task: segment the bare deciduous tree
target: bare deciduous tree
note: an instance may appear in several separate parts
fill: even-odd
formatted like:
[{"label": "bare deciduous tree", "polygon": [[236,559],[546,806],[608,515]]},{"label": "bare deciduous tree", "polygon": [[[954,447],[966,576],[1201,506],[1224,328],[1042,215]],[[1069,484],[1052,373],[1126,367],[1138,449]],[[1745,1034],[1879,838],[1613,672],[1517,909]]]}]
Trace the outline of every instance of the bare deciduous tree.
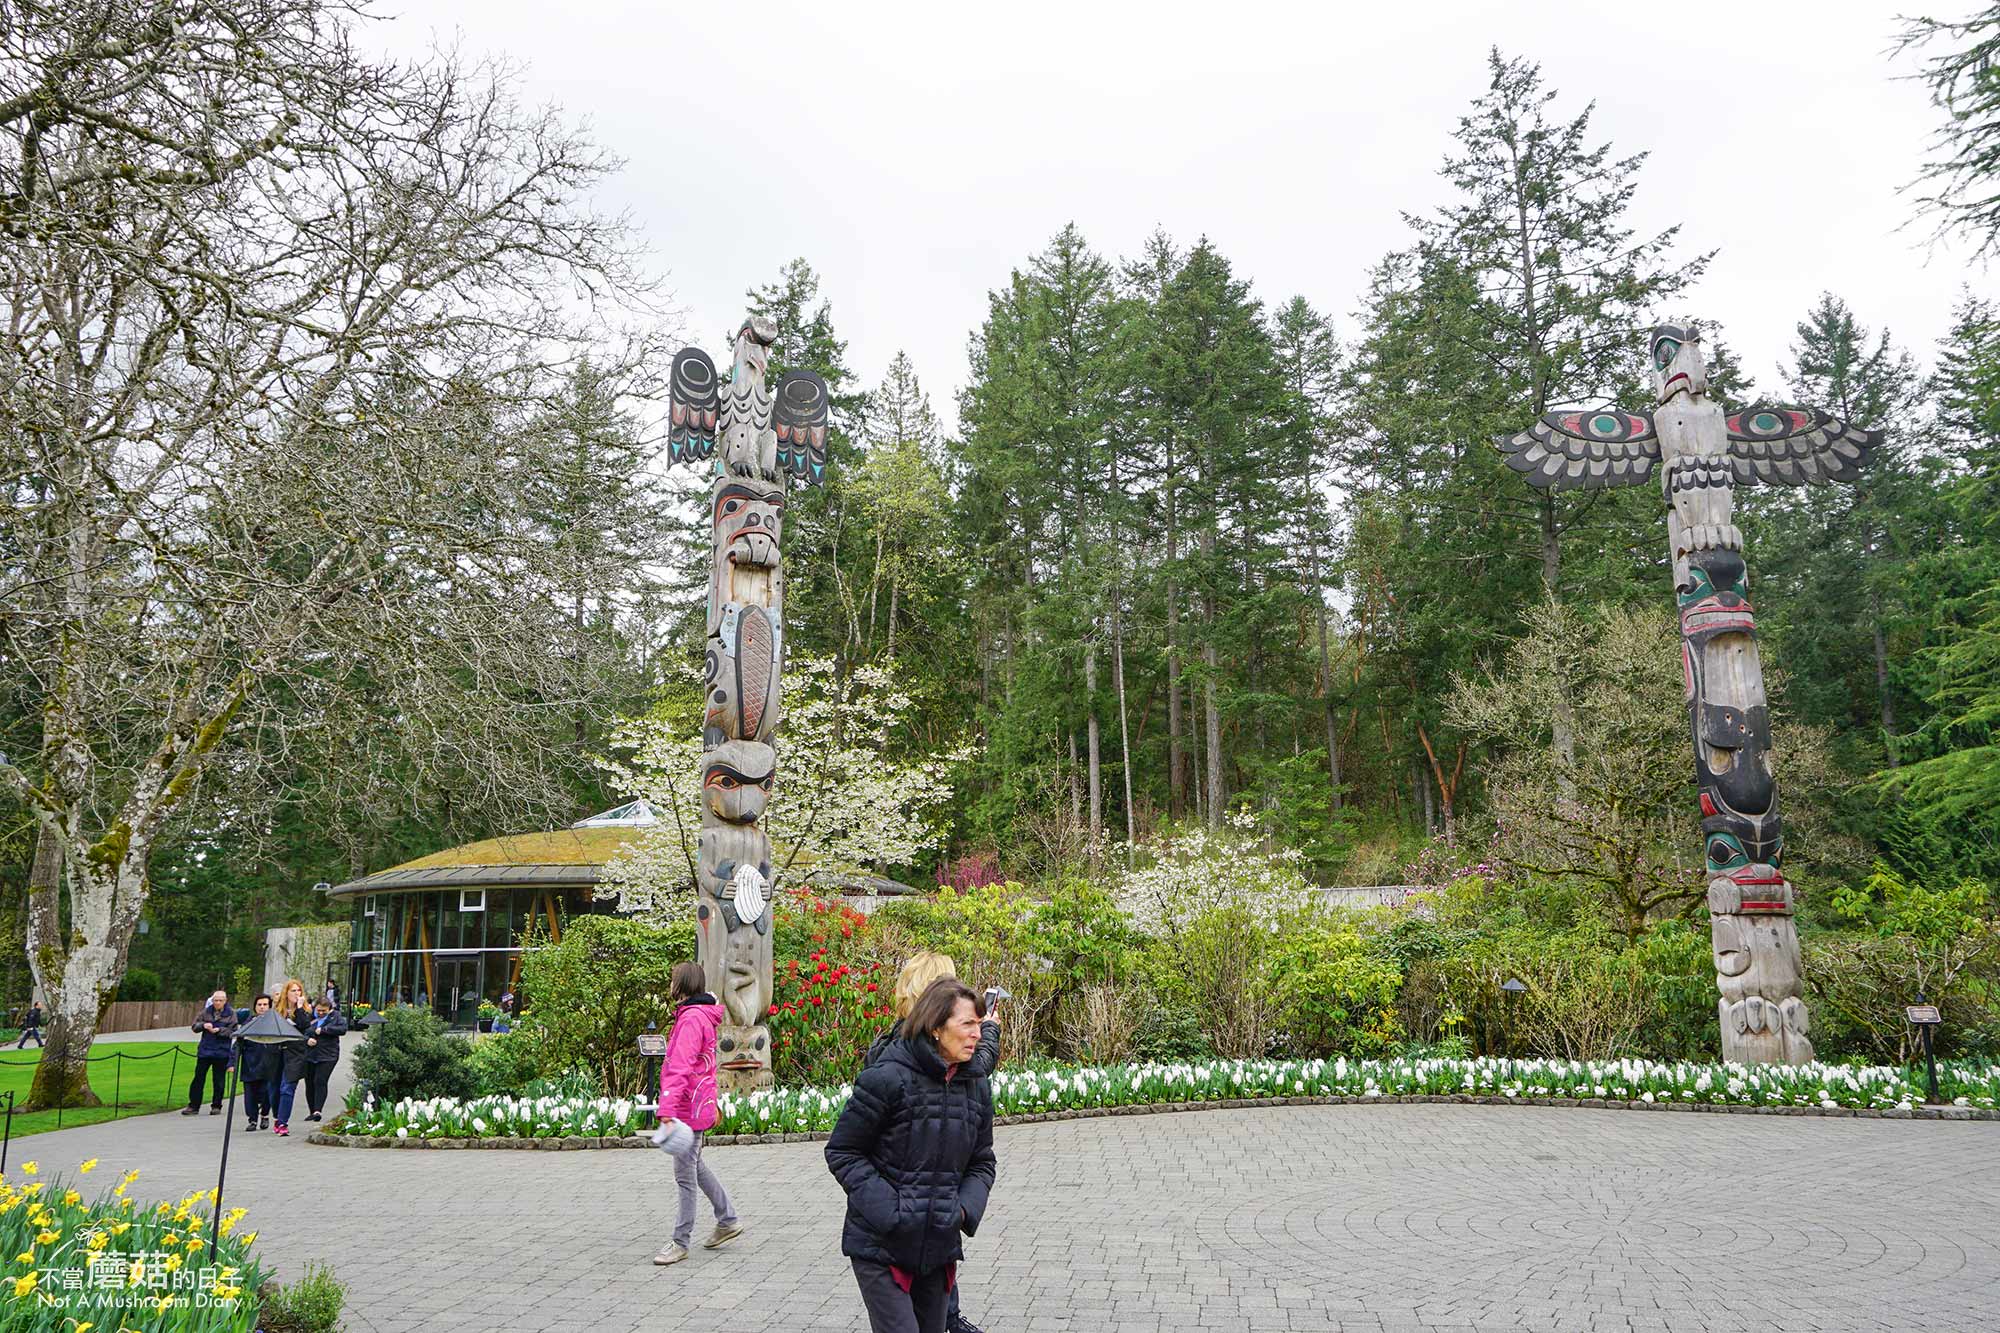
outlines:
[{"label": "bare deciduous tree", "polygon": [[579,202],[612,162],[550,114],[519,109],[503,71],[468,67],[449,54],[404,67],[364,59],[350,41],[361,11],[338,0],[84,0],[17,4],[0,34],[0,219],[6,327],[0,338],[0,651],[40,707],[39,746],[0,761],[0,787],[31,811],[38,829],[27,947],[51,1026],[31,1100],[92,1101],[83,1060],[149,894],[149,855],[197,788],[244,801],[272,757],[304,732],[355,725],[357,697],[386,719],[408,781],[456,784],[466,802],[547,789],[562,731],[544,724],[587,705],[566,662],[561,563],[520,502],[543,457],[511,422],[578,345],[583,315],[599,327],[637,291],[625,227]]}]

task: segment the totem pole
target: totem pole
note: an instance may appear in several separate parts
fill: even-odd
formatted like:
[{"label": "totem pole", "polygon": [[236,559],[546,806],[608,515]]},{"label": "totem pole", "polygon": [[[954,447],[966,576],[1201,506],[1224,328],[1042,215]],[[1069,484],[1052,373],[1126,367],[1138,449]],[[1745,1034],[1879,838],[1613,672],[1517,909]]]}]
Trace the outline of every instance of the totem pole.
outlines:
[{"label": "totem pole", "polygon": [[722,382],[710,358],[698,348],[683,348],[671,365],[669,460],[715,460],[709,512],[713,538],[706,630],[704,753],[701,769],[702,817],[697,869],[697,957],[727,1016],[717,1035],[722,1088],[746,1090],[772,1083],[769,1031],[764,1022],[773,995],[771,918],[767,908],[772,876],[771,842],[760,825],[774,782],[782,661],[781,527],[788,474],[806,484],[819,479],[825,467],[828,391],[820,376],[794,369],[767,387],[767,356],[778,331],[771,321],[752,317],[737,332],[731,375]]},{"label": "totem pole", "polygon": [[1662,461],[1671,554],[1683,641],[1684,679],[1694,750],[1724,1060],[1743,1063],[1805,1063],[1814,1058],[1801,983],[1793,888],[1782,873],[1783,835],[1770,750],[1770,724],[1739,530],[1731,523],[1734,486],[1746,483],[1798,485],[1854,481],[1881,432],[1855,428],[1816,409],[1751,408],[1730,414],[1710,396],[1697,329],[1668,325],[1653,330],[1650,347],[1656,407],[1650,414],[1609,410],[1550,413],[1524,432],[1497,440],[1510,466],[1538,488],[1598,488],[1642,483]]}]

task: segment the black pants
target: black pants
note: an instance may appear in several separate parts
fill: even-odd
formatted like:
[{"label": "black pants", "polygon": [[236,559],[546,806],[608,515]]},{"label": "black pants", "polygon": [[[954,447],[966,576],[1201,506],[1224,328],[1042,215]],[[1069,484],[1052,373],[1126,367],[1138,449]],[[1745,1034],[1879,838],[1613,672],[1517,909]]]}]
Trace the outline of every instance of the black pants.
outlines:
[{"label": "black pants", "polygon": [[245,1080],[242,1085],[246,1115],[253,1123],[262,1115],[269,1115],[274,1108],[277,1098],[277,1084],[275,1078],[261,1078],[253,1080]]},{"label": "black pants", "polygon": [[204,1082],[213,1071],[213,1095],[211,1104],[217,1111],[221,1108],[226,1091],[227,1072],[230,1062],[228,1057],[197,1057],[194,1074],[188,1091],[188,1106],[191,1110],[196,1108],[201,1099]]},{"label": "black pants", "polygon": [[873,1333],[944,1333],[947,1307],[947,1269],[939,1269],[915,1278],[907,1294],[896,1284],[888,1266],[856,1259],[851,1262]]},{"label": "black pants", "polygon": [[17,1049],[23,1049],[27,1041],[32,1037],[39,1048],[45,1046],[39,1027],[31,1025],[23,1029],[21,1036],[17,1043]]},{"label": "black pants", "polygon": [[332,1061],[320,1063],[308,1063],[304,1070],[304,1081],[309,1114],[318,1114],[322,1111],[327,1097],[330,1078],[335,1066]]}]

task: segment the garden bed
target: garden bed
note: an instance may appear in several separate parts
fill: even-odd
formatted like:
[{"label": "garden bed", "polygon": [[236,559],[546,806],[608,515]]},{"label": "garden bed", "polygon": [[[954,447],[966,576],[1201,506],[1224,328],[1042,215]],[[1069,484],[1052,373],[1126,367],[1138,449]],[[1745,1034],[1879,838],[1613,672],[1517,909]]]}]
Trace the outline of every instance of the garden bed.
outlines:
[{"label": "garden bed", "polygon": [[[1516,1105],[1905,1119],[2000,1120],[2000,1065],[1959,1061],[1940,1066],[1940,1087],[1949,1105],[1925,1106],[1919,1084],[1903,1069],[1807,1065],[1795,1068],[1652,1063],[1634,1060],[1599,1062],[1468,1060],[1211,1061],[1184,1064],[1002,1070],[992,1078],[998,1125],[1089,1117],[1279,1105],[1430,1104]],[[569,1149],[648,1146],[652,1108],[627,1098],[498,1098],[410,1100],[351,1112],[309,1141],[342,1146]],[[806,1141],[826,1137],[846,1100],[846,1087],[772,1090],[721,1098],[722,1115],[707,1141],[712,1145]]]}]

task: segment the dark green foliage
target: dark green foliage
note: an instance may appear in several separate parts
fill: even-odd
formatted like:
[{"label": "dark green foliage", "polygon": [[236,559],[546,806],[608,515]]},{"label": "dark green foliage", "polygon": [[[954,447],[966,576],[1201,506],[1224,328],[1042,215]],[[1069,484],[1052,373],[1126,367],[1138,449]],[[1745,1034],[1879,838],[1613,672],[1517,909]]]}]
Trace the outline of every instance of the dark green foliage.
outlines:
[{"label": "dark green foliage", "polygon": [[[117,989],[116,996],[117,1001],[153,1001],[161,998],[161,979],[158,973],[149,968],[135,966],[128,968]],[[232,993],[232,997],[240,1004],[248,1002]]]},{"label": "dark green foliage", "polygon": [[1214,1056],[1214,1046],[1204,1029],[1199,1012],[1185,1004],[1155,1000],[1147,1003],[1134,1037],[1133,1056],[1136,1060],[1163,1063],[1204,1059]]},{"label": "dark green foliage", "polygon": [[384,1011],[385,1021],[370,1032],[353,1057],[354,1078],[380,1103],[393,1103],[405,1098],[470,1097],[477,1092],[477,1082],[470,1060],[470,1044],[462,1038],[449,1034],[445,1023],[429,1011],[410,1006],[396,1006]]}]

